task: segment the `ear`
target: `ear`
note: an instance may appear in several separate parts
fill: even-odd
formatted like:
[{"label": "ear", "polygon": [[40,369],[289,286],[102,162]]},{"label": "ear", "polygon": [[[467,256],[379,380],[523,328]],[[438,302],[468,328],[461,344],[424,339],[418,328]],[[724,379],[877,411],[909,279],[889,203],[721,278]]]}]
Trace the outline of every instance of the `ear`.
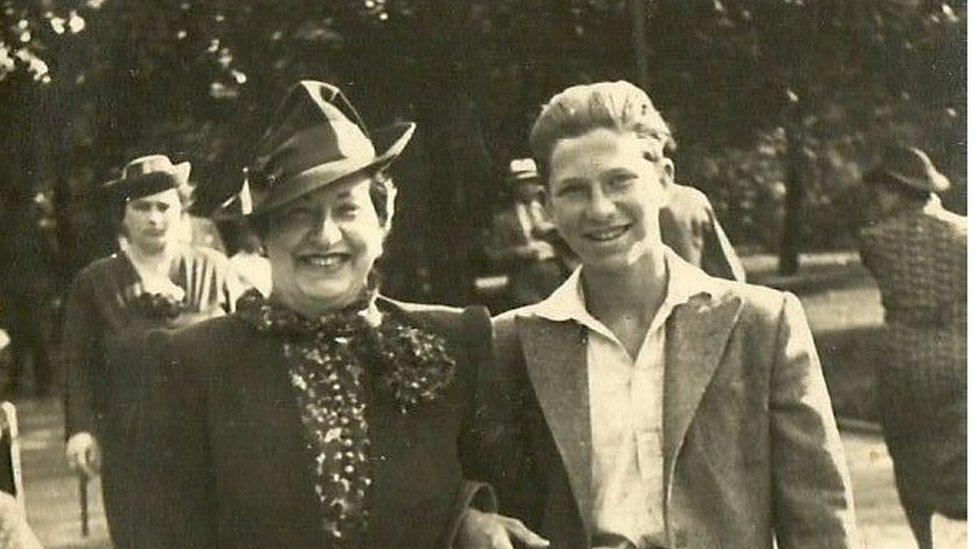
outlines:
[{"label": "ear", "polygon": [[672,160],[665,157],[658,161],[660,162],[662,172],[661,183],[665,190],[667,191],[674,182],[675,168]]}]

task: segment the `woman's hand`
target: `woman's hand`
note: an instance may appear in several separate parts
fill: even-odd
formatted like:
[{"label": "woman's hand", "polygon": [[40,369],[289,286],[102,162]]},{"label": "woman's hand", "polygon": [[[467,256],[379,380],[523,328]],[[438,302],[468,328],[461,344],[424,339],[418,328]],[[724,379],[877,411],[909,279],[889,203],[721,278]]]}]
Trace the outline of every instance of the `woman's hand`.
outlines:
[{"label": "woman's hand", "polygon": [[529,529],[519,520],[492,513],[486,513],[469,507],[462,518],[455,545],[455,549],[513,549],[517,547],[524,547],[532,549],[549,547],[549,542]]},{"label": "woman's hand", "polygon": [[66,456],[69,468],[72,470],[79,471],[90,477],[97,476],[100,468],[100,449],[97,441],[89,432],[80,432],[73,435],[68,439],[66,447]]}]

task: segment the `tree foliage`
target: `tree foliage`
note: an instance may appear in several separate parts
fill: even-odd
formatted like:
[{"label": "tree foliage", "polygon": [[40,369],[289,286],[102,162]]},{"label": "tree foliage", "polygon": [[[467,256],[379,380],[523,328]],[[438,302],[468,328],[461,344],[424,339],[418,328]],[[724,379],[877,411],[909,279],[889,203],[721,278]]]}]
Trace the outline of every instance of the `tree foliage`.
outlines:
[{"label": "tree foliage", "polygon": [[[203,212],[233,192],[272,108],[287,86],[300,78],[324,78],[342,85],[373,127],[397,119],[416,119],[420,130],[398,173],[402,189],[396,230],[387,255],[397,269],[388,282],[402,296],[463,302],[478,264],[478,235],[488,216],[508,159],[527,154],[526,133],[540,105],[554,92],[575,82],[636,77],[630,2],[624,0],[175,0],[3,0],[0,27],[0,95],[8,128],[0,169],[12,188],[61,189],[59,203],[75,227],[91,228],[91,207],[82,199],[129,157],[151,151],[192,160]],[[952,203],[965,196],[965,2],[920,0],[644,0],[649,92],[676,130],[678,178],[708,190],[736,241],[770,244],[781,215],[787,136],[802,139],[806,190],[805,242],[812,247],[842,244],[851,188],[882,140],[899,138],[922,145],[958,185]],[[87,232],[73,229],[62,241]]]}]

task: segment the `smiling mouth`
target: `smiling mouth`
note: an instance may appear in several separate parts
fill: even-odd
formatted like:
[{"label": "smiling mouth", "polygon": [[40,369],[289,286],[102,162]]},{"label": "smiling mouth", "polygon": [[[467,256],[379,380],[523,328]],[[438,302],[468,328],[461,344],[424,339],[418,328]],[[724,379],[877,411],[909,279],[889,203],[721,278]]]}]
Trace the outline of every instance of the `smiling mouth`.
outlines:
[{"label": "smiling mouth", "polygon": [[584,234],[587,239],[596,242],[607,242],[615,240],[625,234],[629,229],[631,225],[623,225],[605,229],[589,231]]},{"label": "smiling mouth", "polygon": [[322,254],[310,254],[300,255],[297,261],[301,266],[319,269],[330,269],[335,268],[344,264],[351,258],[350,254],[337,252]]}]

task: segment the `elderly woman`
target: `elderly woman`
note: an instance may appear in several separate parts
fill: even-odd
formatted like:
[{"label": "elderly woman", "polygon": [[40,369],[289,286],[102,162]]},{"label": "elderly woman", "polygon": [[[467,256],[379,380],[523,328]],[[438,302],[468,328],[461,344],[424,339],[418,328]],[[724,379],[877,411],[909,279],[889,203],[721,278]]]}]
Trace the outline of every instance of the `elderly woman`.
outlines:
[{"label": "elderly woman", "polygon": [[129,546],[131,525],[128,519],[138,493],[132,487],[135,480],[128,472],[135,449],[127,444],[133,419],[133,405],[138,401],[141,382],[134,369],[124,364],[110,366],[106,356],[116,343],[153,328],[182,326],[223,313],[233,305],[224,274],[226,259],[216,251],[188,247],[177,241],[182,212],[189,198],[189,162],[175,165],[164,155],[139,157],[125,166],[122,177],[103,186],[104,195],[119,217],[121,251],[93,262],[78,273],[69,294],[65,313],[63,343],[66,378],[65,400],[67,443],[66,455],[70,467],[92,476],[102,461],[104,499],[111,533],[116,546]]},{"label": "elderly woman", "polygon": [[[238,206],[261,238],[272,268],[272,291],[267,299],[255,290],[241,296],[235,314],[203,323],[173,335],[155,334],[141,352],[156,366],[161,414],[148,414],[166,436],[148,478],[161,480],[145,546],[178,547],[305,547],[436,548],[470,539],[472,529],[487,523],[465,509],[474,496],[492,499],[462,478],[461,443],[473,417],[473,391],[478,368],[490,355],[490,323],[485,308],[454,309],[401,303],[378,295],[376,265],[392,220],[394,189],[384,171],[405,147],[415,126],[401,123],[369,139],[354,109],[337,88],[322,82],[304,81],[292,88],[262,139]],[[468,466],[479,458],[474,446],[465,445]]]},{"label": "elderly woman", "polygon": [[780,547],[859,547],[848,473],[813,341],[798,300],[790,294],[709,276],[662,244],[658,212],[666,205],[676,168],[663,153],[667,125],[645,92],[627,82],[605,82],[568,88],[550,99],[533,127],[530,141],[546,185],[552,221],[582,264],[546,301],[501,315],[495,322],[499,363],[484,399],[493,428],[485,430],[495,471],[491,476],[505,508],[560,547],[627,548],[687,547],[748,549],[772,546],[774,537]]},{"label": "elderly woman", "polygon": [[967,515],[966,448],[967,218],[944,210],[936,193],[949,189],[949,180],[938,172],[926,154],[917,148],[887,147],[880,163],[865,176],[876,220],[859,232],[861,259],[877,281],[885,311],[885,362],[878,370],[880,412],[885,439],[893,460],[898,493],[918,543],[921,548],[933,547],[933,525],[957,520],[964,529]]}]

